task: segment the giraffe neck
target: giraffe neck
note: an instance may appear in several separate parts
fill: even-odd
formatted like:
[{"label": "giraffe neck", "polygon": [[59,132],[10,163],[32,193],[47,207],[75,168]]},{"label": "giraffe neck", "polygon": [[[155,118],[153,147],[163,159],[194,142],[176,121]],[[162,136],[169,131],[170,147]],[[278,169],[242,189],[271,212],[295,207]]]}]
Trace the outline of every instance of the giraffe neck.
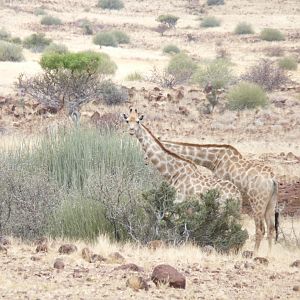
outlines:
[{"label": "giraffe neck", "polygon": [[200,165],[209,169],[216,174],[226,169],[226,175],[220,177],[227,177],[231,174],[228,174],[229,165],[230,165],[242,158],[241,154],[234,148],[230,146],[224,145],[201,145],[184,143],[170,142],[167,141],[162,143],[166,148],[193,162],[198,165]]},{"label": "giraffe neck", "polygon": [[191,174],[196,167],[191,163],[189,163],[183,159],[176,157],[176,154],[172,155],[170,151],[166,150],[143,124],[136,132],[136,136],[140,143],[144,151],[147,158],[167,181],[172,184],[176,179],[183,171],[187,171],[186,174]]}]

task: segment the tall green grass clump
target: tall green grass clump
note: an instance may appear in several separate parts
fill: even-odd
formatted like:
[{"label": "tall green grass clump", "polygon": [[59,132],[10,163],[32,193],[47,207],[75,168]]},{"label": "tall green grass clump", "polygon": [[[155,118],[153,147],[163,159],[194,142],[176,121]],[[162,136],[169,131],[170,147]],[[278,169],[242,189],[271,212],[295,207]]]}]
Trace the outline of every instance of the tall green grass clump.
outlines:
[{"label": "tall green grass clump", "polygon": [[254,32],[254,31],[251,24],[244,22],[240,22],[236,27],[234,31],[234,33],[238,35],[249,34],[253,34]]},{"label": "tall green grass clump", "polygon": [[62,23],[61,19],[59,18],[48,15],[44,16],[41,20],[41,24],[44,25],[50,26],[55,25],[61,25]]},{"label": "tall green grass clump", "polygon": [[213,16],[210,16],[206,17],[201,21],[200,26],[204,28],[216,27],[220,26],[221,22],[220,20]]},{"label": "tall green grass clump", "polygon": [[246,82],[242,82],[230,90],[227,96],[228,100],[228,107],[233,110],[253,109],[259,106],[264,107],[268,104],[268,99],[266,94],[264,90],[258,85],[253,83]]},{"label": "tall green grass clump", "polygon": [[261,39],[267,41],[281,41],[285,40],[283,33],[282,34],[279,30],[271,28],[266,28],[262,30],[260,34]]},{"label": "tall green grass clump", "polygon": [[133,72],[129,74],[126,76],[126,80],[131,81],[142,81],[144,79],[140,72],[134,71],[136,72]]},{"label": "tall green grass clump", "polygon": [[123,1],[119,0],[99,0],[98,3],[98,7],[102,8],[103,9],[115,10],[119,10],[125,7]]},{"label": "tall green grass clump", "polygon": [[207,84],[211,84],[213,88],[218,89],[226,87],[231,82],[233,78],[232,69],[228,61],[223,59],[217,59],[213,61],[204,66],[200,66],[193,76],[193,82],[200,85],[201,87],[205,87]]},{"label": "tall green grass clump", "polygon": [[0,41],[0,61],[9,61],[18,62],[24,60],[24,57],[22,53],[22,47],[19,45],[14,44],[9,42],[4,41]]},{"label": "tall green grass clump", "polygon": [[279,58],[278,63],[279,67],[286,70],[297,70],[298,65],[297,60],[293,57],[284,57],[280,59]]}]

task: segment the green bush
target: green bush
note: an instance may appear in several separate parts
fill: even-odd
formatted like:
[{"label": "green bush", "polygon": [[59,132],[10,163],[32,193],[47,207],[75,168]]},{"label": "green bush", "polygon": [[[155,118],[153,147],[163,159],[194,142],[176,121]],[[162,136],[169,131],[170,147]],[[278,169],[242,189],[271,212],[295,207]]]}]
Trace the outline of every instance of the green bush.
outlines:
[{"label": "green bush", "polygon": [[46,15],[46,11],[41,7],[34,9],[33,13],[38,16],[39,15]]},{"label": "green bush", "polygon": [[201,87],[205,87],[206,85],[210,83],[211,84],[213,88],[218,89],[226,87],[232,80],[233,79],[232,70],[228,61],[221,59],[216,59],[210,63],[205,66],[199,67],[197,71],[195,73],[193,77],[193,82],[200,85]]},{"label": "green bush", "polygon": [[201,246],[213,246],[218,252],[225,253],[236,252],[240,250],[248,238],[248,234],[246,230],[243,230],[241,225],[237,222],[241,219],[240,212],[240,208],[238,203],[232,200],[227,200],[224,205],[219,203],[219,191],[211,190],[202,196],[201,199],[196,199],[184,202],[178,206],[177,211],[178,219],[176,220],[177,226],[181,233],[187,234],[189,240],[194,242]]},{"label": "green bush", "polygon": [[51,43],[51,44],[44,49],[44,53],[56,53],[60,54],[67,53],[68,51],[68,50],[67,46],[66,46],[62,44]]},{"label": "green bush", "polygon": [[177,83],[183,83],[188,81],[193,75],[197,68],[197,65],[187,54],[183,53],[178,53],[172,57],[167,67],[167,72],[174,77]]},{"label": "green bush", "polygon": [[224,5],[224,0],[207,0],[207,4],[208,6],[219,5]]},{"label": "green bush", "polygon": [[16,61],[14,62],[22,61],[24,58],[22,52],[22,47],[18,45],[13,44],[5,41],[0,41],[0,61]]},{"label": "green bush", "polygon": [[170,44],[166,45],[163,49],[163,53],[172,54],[176,54],[180,52],[180,50],[177,46],[172,44]]},{"label": "green bush", "polygon": [[47,53],[42,56],[40,63],[43,69],[56,70],[60,69],[64,69],[74,71],[80,71],[99,72],[102,74],[107,75],[114,74],[116,70],[116,65],[110,58],[107,54],[94,52],[90,51],[85,52],[71,53],[65,53],[61,54],[57,53]]},{"label": "green bush", "polygon": [[271,28],[265,28],[267,29],[263,29],[260,34],[261,39],[267,41],[281,41],[285,39],[284,36],[279,30]]},{"label": "green bush", "polygon": [[24,47],[29,49],[34,52],[41,52],[53,41],[50,39],[46,38],[44,34],[40,33],[34,33],[24,39],[23,44]]},{"label": "green bush", "polygon": [[206,28],[212,27],[216,27],[220,26],[221,23],[220,20],[213,16],[207,16],[209,17],[205,17],[200,24],[201,27]]},{"label": "green bush", "polygon": [[50,26],[55,25],[61,25],[62,23],[62,22],[59,18],[48,15],[44,16],[41,20],[41,24],[44,25]]},{"label": "green bush", "polygon": [[169,14],[165,15],[160,15],[157,19],[157,21],[170,27],[175,27],[177,22],[179,18],[179,17],[172,15]]},{"label": "green bush", "polygon": [[103,9],[115,10],[119,10],[125,7],[123,1],[119,0],[99,0],[98,3],[98,7],[102,8]]},{"label": "green bush", "polygon": [[254,31],[251,24],[244,22],[240,22],[236,27],[234,31],[234,33],[238,35],[249,34],[253,34],[254,32]]},{"label": "green bush", "polygon": [[285,57],[281,59],[279,59],[278,64],[280,68],[287,70],[297,70],[297,64],[298,66],[297,60],[293,57]]},{"label": "green bush", "polygon": [[127,91],[119,87],[111,81],[106,81],[101,84],[100,89],[100,93],[103,100],[105,104],[110,105],[118,105],[124,103],[127,99],[128,101],[128,95]]},{"label": "green bush", "polygon": [[9,42],[16,44],[17,44],[21,45],[22,43],[22,42],[21,38],[17,37],[14,37],[10,38]]},{"label": "green bush", "polygon": [[228,100],[228,105],[230,109],[235,110],[250,109],[255,108],[259,106],[263,107],[267,105],[268,101],[267,96],[263,89],[259,85],[252,83],[245,82],[241,82],[241,83],[234,87],[230,90],[227,96]]},{"label": "green bush", "polygon": [[115,35],[114,35],[110,32],[99,32],[94,36],[93,40],[94,44],[102,46],[106,46],[117,47],[118,45],[117,39],[116,39]]},{"label": "green bush", "polygon": [[117,42],[117,43],[122,44],[126,44],[130,43],[130,38],[127,34],[122,31],[118,30],[114,30],[112,31],[111,32],[111,33],[115,38]]},{"label": "green bush", "polygon": [[143,80],[143,76],[138,72],[134,72],[132,73],[131,73],[126,76],[126,80],[131,81],[141,81]]}]

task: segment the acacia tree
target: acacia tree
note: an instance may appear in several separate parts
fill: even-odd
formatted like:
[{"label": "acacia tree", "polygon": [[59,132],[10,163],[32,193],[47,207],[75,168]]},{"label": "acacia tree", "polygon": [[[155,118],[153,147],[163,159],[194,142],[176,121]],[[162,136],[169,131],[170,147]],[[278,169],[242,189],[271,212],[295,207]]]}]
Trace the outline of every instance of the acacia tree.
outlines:
[{"label": "acacia tree", "polygon": [[79,109],[82,104],[101,97],[101,85],[106,78],[115,73],[117,67],[115,63],[111,60],[107,54],[89,51],[77,53],[52,53],[44,54],[40,60],[40,64],[44,73],[28,78],[21,74],[18,79],[16,86],[21,91],[23,95],[28,95],[32,97],[40,103],[48,110],[54,112],[65,110],[70,114]]}]

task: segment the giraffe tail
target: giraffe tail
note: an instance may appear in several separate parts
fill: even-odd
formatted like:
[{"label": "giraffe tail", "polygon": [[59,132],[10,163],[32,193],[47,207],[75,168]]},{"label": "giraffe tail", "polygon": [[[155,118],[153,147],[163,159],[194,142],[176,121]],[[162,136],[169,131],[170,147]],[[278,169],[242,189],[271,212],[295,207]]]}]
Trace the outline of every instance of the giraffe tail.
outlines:
[{"label": "giraffe tail", "polygon": [[279,240],[278,239],[279,231],[279,214],[278,197],[278,185],[276,181],[274,179],[273,181],[273,185],[274,185],[273,189],[273,193],[272,198],[276,200],[275,213],[275,233],[276,233],[275,237],[275,241]]}]

